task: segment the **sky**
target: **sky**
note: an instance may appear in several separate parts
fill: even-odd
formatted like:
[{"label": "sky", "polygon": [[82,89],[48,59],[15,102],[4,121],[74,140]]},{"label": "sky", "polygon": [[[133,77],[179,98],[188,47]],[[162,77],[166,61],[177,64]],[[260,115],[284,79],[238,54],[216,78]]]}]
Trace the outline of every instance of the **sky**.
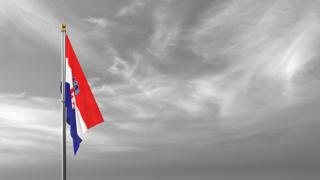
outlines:
[{"label": "sky", "polygon": [[59,91],[61,42],[60,23],[67,23],[67,32],[106,122],[89,130],[76,156],[73,155],[72,143],[68,132],[67,157],[67,178],[73,180],[183,180],[262,180],[267,179],[314,180],[320,178],[320,130],[320,0],[224,0],[165,0],[161,1],[151,0],[55,0],[0,0],[0,165],[0,179],[13,180],[51,180],[61,178],[61,104]]}]

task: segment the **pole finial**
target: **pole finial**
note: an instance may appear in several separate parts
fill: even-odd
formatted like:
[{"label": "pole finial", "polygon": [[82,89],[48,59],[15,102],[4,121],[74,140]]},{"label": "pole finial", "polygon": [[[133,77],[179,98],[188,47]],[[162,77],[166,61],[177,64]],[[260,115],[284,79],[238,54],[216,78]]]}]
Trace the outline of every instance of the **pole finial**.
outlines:
[{"label": "pole finial", "polygon": [[61,26],[61,32],[66,32],[66,24],[62,23]]}]

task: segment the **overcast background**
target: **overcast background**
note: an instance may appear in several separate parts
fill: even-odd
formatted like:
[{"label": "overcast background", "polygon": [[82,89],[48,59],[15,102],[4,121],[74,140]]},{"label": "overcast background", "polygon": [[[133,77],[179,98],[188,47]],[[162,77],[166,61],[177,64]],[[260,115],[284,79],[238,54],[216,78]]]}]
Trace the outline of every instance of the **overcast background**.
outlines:
[{"label": "overcast background", "polygon": [[0,0],[0,180],[55,180],[60,178],[61,146],[61,122],[59,85],[60,77],[60,23],[66,22],[67,31],[103,114],[106,122],[88,131],[77,155],[73,157],[71,141],[68,135],[68,179],[73,180],[267,180],[315,180],[320,178],[320,126],[320,0],[314,0],[176,0],[89,0],[64,0]]}]

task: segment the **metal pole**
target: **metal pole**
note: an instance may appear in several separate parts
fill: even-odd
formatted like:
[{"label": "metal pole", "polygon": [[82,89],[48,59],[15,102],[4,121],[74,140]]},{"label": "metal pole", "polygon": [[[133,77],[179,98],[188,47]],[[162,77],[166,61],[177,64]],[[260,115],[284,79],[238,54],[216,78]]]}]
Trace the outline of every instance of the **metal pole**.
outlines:
[{"label": "metal pole", "polygon": [[66,27],[66,25],[65,24],[61,24],[61,89],[62,113],[62,180],[66,180],[66,118],[65,99],[65,74],[66,74],[65,70],[66,66],[65,47]]}]

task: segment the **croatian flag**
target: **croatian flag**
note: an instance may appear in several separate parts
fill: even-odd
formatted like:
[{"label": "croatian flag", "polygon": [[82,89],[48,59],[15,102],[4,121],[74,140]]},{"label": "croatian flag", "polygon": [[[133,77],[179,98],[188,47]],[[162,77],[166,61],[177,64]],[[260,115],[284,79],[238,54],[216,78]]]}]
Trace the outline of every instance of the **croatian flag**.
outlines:
[{"label": "croatian flag", "polygon": [[81,143],[83,139],[83,135],[87,130],[96,125],[104,121],[101,113],[99,109],[92,93],[89,85],[84,74],[67,35],[65,40],[66,44],[66,63],[65,100],[65,104],[67,116],[67,122],[70,126],[70,133],[73,140],[74,154],[76,154]]}]

